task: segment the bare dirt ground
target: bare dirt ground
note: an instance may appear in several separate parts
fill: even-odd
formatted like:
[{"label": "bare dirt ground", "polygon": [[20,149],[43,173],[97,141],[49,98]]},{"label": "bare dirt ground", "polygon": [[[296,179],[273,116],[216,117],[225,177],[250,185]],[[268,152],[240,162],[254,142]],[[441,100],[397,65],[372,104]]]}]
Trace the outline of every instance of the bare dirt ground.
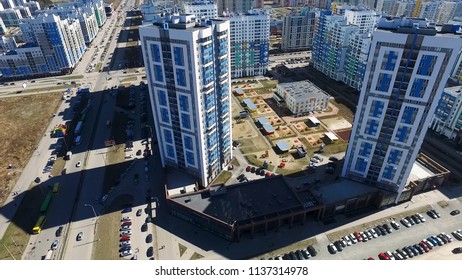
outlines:
[{"label": "bare dirt ground", "polygon": [[[8,195],[11,191],[25,166],[31,156],[50,121],[50,116],[56,111],[61,99],[61,92],[0,99],[0,143],[3,143],[0,147],[0,205],[3,205]],[[12,164],[14,169],[7,169],[8,164]]]}]

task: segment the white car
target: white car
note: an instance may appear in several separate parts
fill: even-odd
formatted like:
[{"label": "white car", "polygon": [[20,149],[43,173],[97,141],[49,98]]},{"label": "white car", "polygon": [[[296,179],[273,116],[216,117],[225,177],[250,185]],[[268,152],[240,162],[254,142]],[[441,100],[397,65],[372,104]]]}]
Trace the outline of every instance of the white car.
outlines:
[{"label": "white car", "polygon": [[126,226],[122,226],[120,230],[121,231],[130,231],[131,230],[131,226],[129,225],[124,225]]},{"label": "white car", "polygon": [[126,245],[131,245],[131,242],[127,240],[128,241],[121,241],[119,245],[121,247],[125,246]]},{"label": "white car", "polygon": [[352,245],[352,241],[351,240],[348,236],[344,236],[343,239],[346,243],[348,245],[346,246],[351,246]]},{"label": "white car", "polygon": [[59,242],[60,241],[56,240],[52,243],[51,248],[52,250],[56,250],[59,244]]},{"label": "white car", "polygon": [[120,254],[120,257],[123,257],[128,256],[132,254],[132,251],[130,250],[124,250],[126,251],[122,251]]},{"label": "white car", "polygon": [[355,237],[353,233],[350,233],[348,236],[351,240],[353,244],[356,244],[358,241],[356,237]]},{"label": "white car", "polygon": [[378,236],[377,232],[372,228],[368,230],[370,231],[369,232],[372,234],[373,238],[377,238]]},{"label": "white car", "polygon": [[425,218],[423,217],[424,216],[419,213],[414,214],[420,219],[422,223],[426,222]]},{"label": "white car", "polygon": [[76,167],[80,167],[81,165],[81,161],[79,161],[76,163]]},{"label": "white car", "polygon": [[121,220],[121,222],[130,221],[131,221],[131,217],[123,217]]}]

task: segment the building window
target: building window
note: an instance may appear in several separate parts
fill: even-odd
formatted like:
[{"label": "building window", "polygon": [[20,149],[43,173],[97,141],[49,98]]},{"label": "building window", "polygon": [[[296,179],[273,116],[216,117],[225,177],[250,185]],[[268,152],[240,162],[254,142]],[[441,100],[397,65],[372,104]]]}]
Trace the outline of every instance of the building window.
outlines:
[{"label": "building window", "polygon": [[156,44],[152,44],[151,47],[152,57],[153,61],[157,62],[161,62],[161,54],[159,46]]},{"label": "building window", "polygon": [[177,69],[175,70],[176,74],[176,77],[177,85],[184,87],[186,87],[186,79],[185,70],[183,69]]},{"label": "building window", "polygon": [[173,137],[171,131],[169,130],[164,129],[163,131],[164,133],[164,139],[166,143],[174,144],[173,143]]},{"label": "building window", "polygon": [[166,92],[162,90],[158,90],[158,94],[159,100],[160,105],[164,106],[168,106]]},{"label": "building window", "polygon": [[358,158],[356,162],[355,169],[357,171],[362,172],[362,173],[366,171],[367,164],[367,160],[366,160],[362,158]]},{"label": "building window", "polygon": [[170,123],[169,113],[168,109],[164,108],[160,108],[161,116],[161,118],[162,122],[166,123]]},{"label": "building window", "polygon": [[188,136],[185,135],[184,138],[184,144],[186,149],[189,150],[194,150],[193,141],[192,137]]},{"label": "building window", "polygon": [[182,95],[180,95],[179,98],[179,106],[181,111],[189,112],[189,106],[188,102],[189,100],[188,96]]},{"label": "building window", "polygon": [[181,114],[181,121],[183,128],[187,129],[191,129],[190,116],[188,114],[182,113]]},{"label": "building window", "polygon": [[154,70],[155,80],[159,82],[163,82],[164,81],[163,77],[163,73],[162,66],[160,65],[154,65]]},{"label": "building window", "polygon": [[175,159],[175,153],[174,146],[172,145],[167,144],[166,146],[167,150],[167,156],[170,158]]},{"label": "building window", "polygon": [[189,151],[186,151],[186,159],[187,163],[191,165],[195,165],[195,160],[194,153]]},{"label": "building window", "polygon": [[404,109],[403,114],[401,120],[402,123],[409,124],[413,124],[417,115],[418,109],[414,107],[406,106]]},{"label": "building window", "polygon": [[174,57],[175,65],[180,66],[184,66],[184,60],[183,49],[180,47],[174,47]]}]

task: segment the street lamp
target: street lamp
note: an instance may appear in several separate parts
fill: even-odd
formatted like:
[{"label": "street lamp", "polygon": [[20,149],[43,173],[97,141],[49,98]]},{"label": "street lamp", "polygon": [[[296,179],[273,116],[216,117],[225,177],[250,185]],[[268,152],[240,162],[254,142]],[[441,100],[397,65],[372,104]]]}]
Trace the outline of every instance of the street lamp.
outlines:
[{"label": "street lamp", "polygon": [[95,217],[95,222],[94,235],[96,236],[97,240],[98,241],[99,241],[99,237],[97,233],[96,226],[97,228],[98,215],[97,215],[95,210],[93,206],[94,205],[88,204],[84,204],[85,207],[91,207],[92,210]]}]

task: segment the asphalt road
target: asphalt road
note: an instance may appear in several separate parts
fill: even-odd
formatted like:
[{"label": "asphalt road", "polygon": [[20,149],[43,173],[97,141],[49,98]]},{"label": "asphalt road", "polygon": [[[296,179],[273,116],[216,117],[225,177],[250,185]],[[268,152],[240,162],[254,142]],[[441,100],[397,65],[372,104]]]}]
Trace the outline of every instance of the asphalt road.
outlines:
[{"label": "asphalt road", "polygon": [[[92,208],[84,204],[93,202],[101,193],[99,188],[102,184],[105,162],[98,149],[93,147],[101,147],[101,143],[109,137],[105,125],[108,116],[112,116],[114,101],[102,106],[103,109],[99,112],[99,104],[103,104],[103,90],[119,83],[121,78],[128,76],[121,71],[83,73],[94,57],[95,48],[90,47],[74,71],[72,75],[83,75],[84,78],[75,82],[89,85],[92,92],[101,93],[92,95],[93,108],[87,115],[87,120],[97,120],[97,122],[86,122],[82,134],[83,142],[73,150],[73,156],[66,164],[67,175],[48,179],[46,175],[42,174],[42,170],[51,154],[51,149],[57,140],[50,137],[46,134],[41,140],[36,151],[25,168],[13,192],[18,192],[18,195],[9,197],[0,216],[0,237],[4,233],[15,210],[15,205],[20,203],[23,193],[37,176],[41,177],[43,185],[53,184],[56,180],[61,183],[61,189],[59,195],[55,197],[48,213],[45,228],[39,235],[32,235],[23,255],[23,259],[41,259],[46,253],[55,239],[59,240],[59,246],[53,255],[53,259],[67,258],[72,259],[90,259],[91,257],[95,220]],[[109,41],[105,33],[120,32],[121,27],[116,25],[117,17],[109,18],[95,39],[93,45],[102,41],[109,46],[105,59],[110,58],[109,53],[113,52],[116,45],[116,40]],[[66,115],[70,113],[69,107],[74,103],[75,97],[70,103],[63,102],[47,129],[48,132],[56,125],[65,121]],[[44,89],[55,86],[60,77],[49,77],[51,78],[35,79],[35,83],[28,83],[28,88],[40,88]],[[14,86],[5,86],[5,92],[17,90],[23,82],[15,82]],[[84,232],[84,239],[77,244],[74,244],[76,235],[80,231]],[[63,236],[56,238],[56,231],[59,226],[64,226]],[[111,81],[107,80],[108,74],[115,78]],[[78,161],[82,162],[82,167],[75,167]],[[69,226],[69,220],[76,221]],[[77,206],[73,212],[75,202],[77,202]],[[107,61],[103,61],[103,65],[107,65]],[[67,238],[69,244],[65,247]],[[88,172],[82,170],[93,170]],[[90,143],[95,144],[89,147]],[[64,115],[59,113],[64,111]]]}]

